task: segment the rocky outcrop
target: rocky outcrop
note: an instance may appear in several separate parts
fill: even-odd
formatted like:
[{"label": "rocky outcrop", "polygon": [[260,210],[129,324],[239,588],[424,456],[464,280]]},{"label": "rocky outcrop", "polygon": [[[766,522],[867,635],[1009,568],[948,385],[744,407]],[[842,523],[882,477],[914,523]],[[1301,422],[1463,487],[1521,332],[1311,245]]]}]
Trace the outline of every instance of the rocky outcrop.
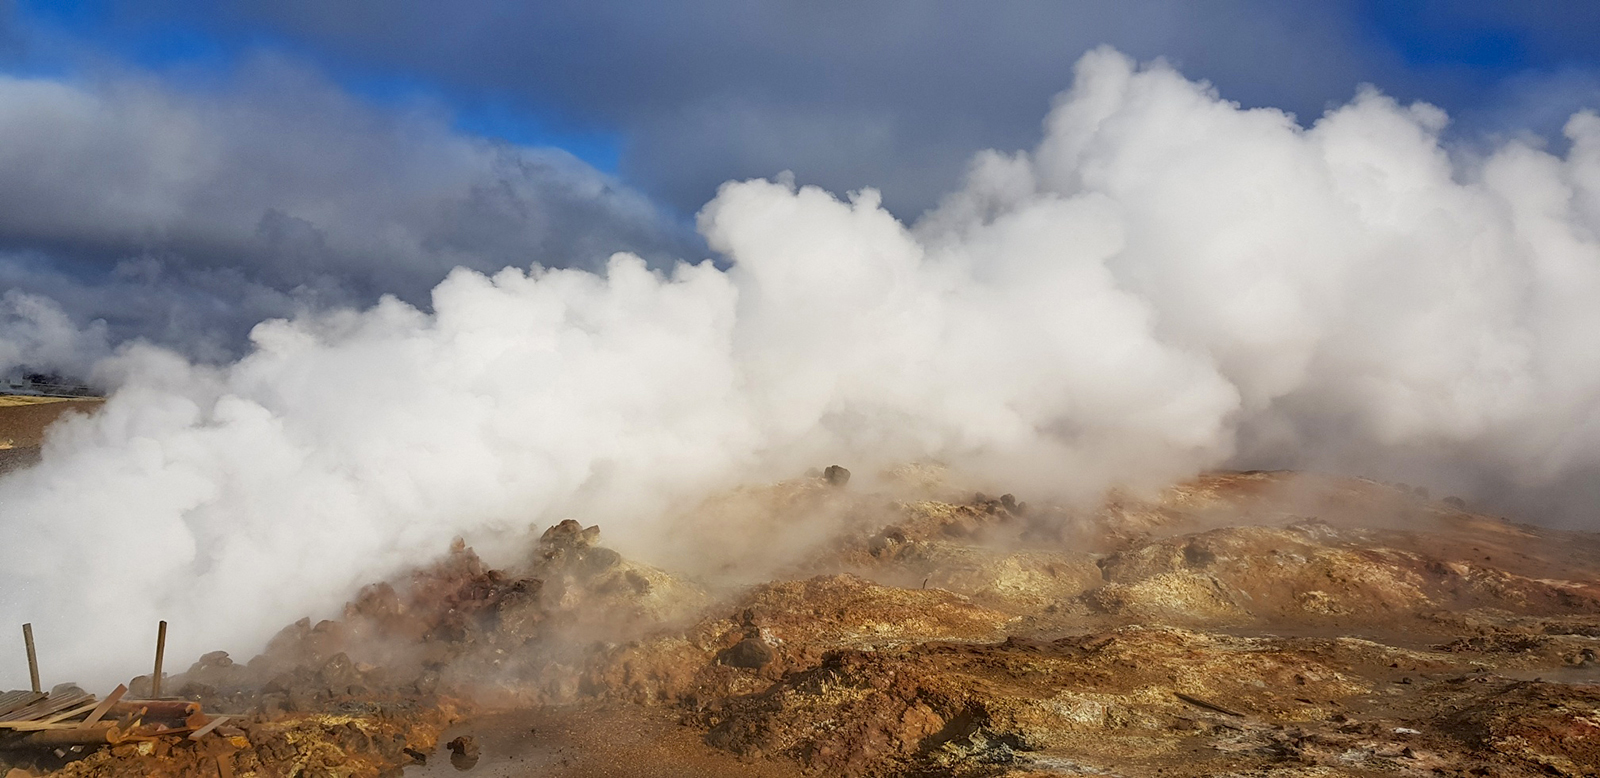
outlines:
[{"label": "rocky outcrop", "polygon": [[[815,532],[787,573],[761,584],[717,588],[628,559],[601,544],[599,530],[571,520],[549,527],[508,570],[494,570],[459,542],[434,564],[359,592],[338,620],[291,624],[249,663],[208,653],[167,687],[239,718],[232,732],[210,744],[148,753],[120,746],[64,766],[73,775],[279,774],[381,775],[434,753],[446,723],[487,710],[594,711],[650,711],[696,733],[695,747],[736,754],[744,763],[847,776],[1250,775],[1591,775],[1600,765],[1600,537],[1511,524],[1405,488],[1369,481],[1271,473],[1215,474],[1143,499],[1120,495],[1095,511],[979,494],[938,500],[879,495],[820,473],[801,481],[717,503],[717,522],[735,521],[739,510],[773,509],[779,537]],[[468,768],[492,756],[467,734],[448,741],[450,761]]]}]

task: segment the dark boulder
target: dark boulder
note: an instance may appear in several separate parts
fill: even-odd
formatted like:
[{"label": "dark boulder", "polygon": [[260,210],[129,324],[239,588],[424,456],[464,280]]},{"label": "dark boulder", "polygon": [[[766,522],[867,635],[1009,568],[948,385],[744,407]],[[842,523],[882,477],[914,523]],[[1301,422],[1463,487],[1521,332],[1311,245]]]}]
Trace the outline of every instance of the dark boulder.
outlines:
[{"label": "dark boulder", "polygon": [[738,643],[720,653],[718,660],[721,664],[733,667],[759,669],[771,663],[776,657],[776,651],[758,635],[752,635],[745,638]]}]

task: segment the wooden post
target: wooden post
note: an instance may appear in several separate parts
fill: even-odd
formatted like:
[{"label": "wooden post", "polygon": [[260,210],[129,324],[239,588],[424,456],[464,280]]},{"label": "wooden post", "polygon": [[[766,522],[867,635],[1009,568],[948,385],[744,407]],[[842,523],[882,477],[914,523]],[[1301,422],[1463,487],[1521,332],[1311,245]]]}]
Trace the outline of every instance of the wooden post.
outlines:
[{"label": "wooden post", "polygon": [[38,693],[42,692],[36,652],[31,623],[23,624],[23,630],[32,691]]},{"label": "wooden post", "polygon": [[157,699],[161,697],[162,669],[167,628],[167,622],[163,620],[159,622],[154,671],[152,676],[151,697]]}]

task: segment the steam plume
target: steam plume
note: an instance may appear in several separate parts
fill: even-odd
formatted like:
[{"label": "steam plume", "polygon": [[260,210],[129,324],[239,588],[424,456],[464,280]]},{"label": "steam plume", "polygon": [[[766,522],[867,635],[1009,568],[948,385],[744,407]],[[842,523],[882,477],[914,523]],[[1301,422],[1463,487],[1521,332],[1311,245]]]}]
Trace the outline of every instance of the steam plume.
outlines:
[{"label": "steam plume", "polygon": [[[1438,140],[1447,117],[1429,105],[1400,105],[1369,88],[1305,129],[1279,110],[1244,110],[1160,63],[1139,67],[1116,51],[1085,55],[1032,153],[979,155],[964,187],[910,227],[896,220],[869,189],[842,198],[785,180],[727,183],[700,215],[700,231],[733,265],[683,264],[663,274],[622,253],[605,270],[455,271],[433,291],[431,315],[398,300],[259,324],[248,357],[213,369],[145,344],[129,344],[97,362],[98,380],[121,387],[97,416],[60,425],[36,468],[0,479],[0,548],[8,549],[0,622],[34,621],[56,661],[87,672],[106,669],[104,646],[127,644],[160,617],[184,623],[173,651],[250,650],[275,628],[442,548],[452,536],[492,533],[571,514],[602,522],[623,550],[647,555],[664,509],[722,486],[782,476],[828,459],[863,468],[928,457],[1055,498],[1092,498],[1111,486],[1150,487],[1209,467],[1255,463],[1357,468],[1389,463],[1455,489],[1505,483],[1578,517],[1588,507],[1566,487],[1595,470],[1600,452],[1600,243],[1600,117],[1585,112],[1568,121],[1565,156],[1514,140],[1483,156],[1453,156]],[[47,305],[19,306],[18,322],[48,319]]]}]

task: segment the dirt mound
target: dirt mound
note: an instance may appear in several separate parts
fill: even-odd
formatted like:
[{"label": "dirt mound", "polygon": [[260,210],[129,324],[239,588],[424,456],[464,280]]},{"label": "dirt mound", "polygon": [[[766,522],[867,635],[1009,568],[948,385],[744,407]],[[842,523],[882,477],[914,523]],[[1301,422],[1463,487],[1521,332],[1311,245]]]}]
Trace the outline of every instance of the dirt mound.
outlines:
[{"label": "dirt mound", "polygon": [[1121,739],[1139,740],[1190,726],[1195,707],[1178,695],[1221,701],[1240,709],[1302,716],[1307,708],[1254,684],[1263,677],[1322,699],[1346,698],[1369,689],[1308,653],[1242,639],[1220,639],[1183,631],[1131,629],[1046,642],[1013,639],[990,645],[929,643],[890,652],[850,650],[829,653],[818,667],[789,674],[767,689],[702,711],[698,716],[709,730],[708,742],[748,755],[785,755],[823,773],[852,775],[963,771],[986,775],[997,765],[1018,765],[1039,761],[1027,755],[1065,748],[1082,755],[1084,736],[1102,737],[1101,755],[1116,757]]},{"label": "dirt mound", "polygon": [[840,575],[764,585],[736,605],[746,629],[754,629],[776,643],[825,648],[844,646],[883,646],[931,640],[994,640],[1003,637],[1008,615],[972,604],[965,598],[944,590],[908,589],[882,586],[854,576]]},{"label": "dirt mound", "polygon": [[1481,753],[1505,754],[1555,775],[1591,775],[1600,761],[1600,721],[1595,718],[1600,709],[1600,686],[1555,684],[1532,682],[1515,682],[1508,684],[1496,684],[1469,704],[1435,718],[1434,723],[1441,729]]},{"label": "dirt mound", "polygon": [[228,734],[198,743],[183,742],[175,746],[161,742],[120,745],[68,763],[56,774],[78,778],[120,778],[138,776],[280,775],[398,776],[403,765],[417,763],[436,748],[437,734],[455,713],[450,707],[435,707],[379,712],[365,710],[342,714],[316,714],[246,722],[228,728]]},{"label": "dirt mound", "polygon": [[1532,578],[1467,560],[1411,550],[1429,545],[1398,533],[1341,530],[1315,519],[1281,527],[1233,527],[1161,539],[1105,557],[1098,561],[1108,585],[1088,596],[1090,602],[1105,613],[1197,623],[1254,621],[1376,625],[1407,620],[1442,608],[1457,610],[1492,608],[1520,615],[1600,613],[1600,591],[1591,583]]},{"label": "dirt mound", "polygon": [[[529,705],[576,698],[588,638],[599,633],[614,638],[642,629],[661,629],[683,613],[698,612],[704,592],[656,569],[632,563],[598,544],[599,530],[568,521],[549,528],[530,549],[524,563],[510,570],[492,569],[460,541],[435,563],[397,580],[367,586],[347,605],[340,620],[300,621],[283,629],[256,658],[238,664],[224,652],[207,653],[184,672],[163,681],[180,697],[201,702],[208,711],[234,716],[226,737],[195,744],[118,746],[66,764],[63,775],[92,776],[227,774],[379,776],[396,774],[401,767],[422,762],[437,748],[439,732],[468,712],[498,705]],[[150,689],[148,677],[130,683],[136,693]]]},{"label": "dirt mound", "polygon": [[[708,774],[771,774],[996,776],[1117,775],[1589,775],[1600,766],[1600,537],[1511,524],[1396,484],[1280,473],[1218,473],[1146,498],[1118,497],[1094,511],[975,494],[952,502],[866,492],[841,474],[817,475],[708,503],[704,527],[725,526],[746,511],[767,509],[771,538],[798,538],[805,553],[782,564],[771,547],[739,561],[737,542],[709,546],[714,578],[726,571],[788,569],[774,581],[723,589],[623,558],[600,543],[598,530],[569,520],[546,530],[507,570],[492,569],[461,543],[428,567],[361,591],[338,620],[292,624],[247,664],[210,653],[166,687],[241,719],[226,739],[158,754],[110,750],[65,765],[71,775],[217,773],[382,775],[432,755],[429,771],[453,758],[437,748],[448,725],[455,760],[510,776],[500,753],[511,748],[552,774],[600,775],[602,757],[649,760],[650,742],[671,743],[640,775],[688,764]],[[498,734],[497,722],[534,720],[572,731],[555,741]],[[611,739],[589,727],[618,727]]]}]

